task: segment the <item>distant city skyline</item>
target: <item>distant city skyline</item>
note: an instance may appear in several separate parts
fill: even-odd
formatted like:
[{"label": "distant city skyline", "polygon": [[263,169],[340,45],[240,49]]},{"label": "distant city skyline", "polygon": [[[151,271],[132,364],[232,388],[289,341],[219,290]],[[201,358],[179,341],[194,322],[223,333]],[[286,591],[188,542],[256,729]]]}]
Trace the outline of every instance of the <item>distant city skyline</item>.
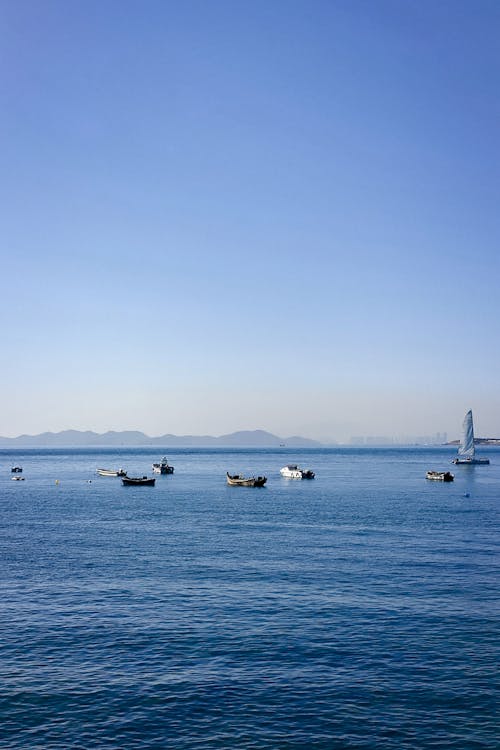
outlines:
[{"label": "distant city skyline", "polygon": [[417,436],[408,435],[404,436],[399,435],[395,436],[353,436],[350,440],[350,444],[355,445],[374,445],[387,443],[388,444],[415,444],[438,445],[446,444],[448,440],[446,432],[442,433],[437,432],[435,435]]},{"label": "distant city skyline", "polygon": [[355,0],[269,2],[166,2],[29,0],[2,4],[1,139],[2,254],[0,436],[66,430],[139,430],[149,434],[221,434],[261,428],[277,435],[300,435],[323,442],[349,442],[352,436],[446,435],[458,439],[465,411],[473,409],[477,436],[500,434],[498,279],[500,275],[500,143],[498,105],[500,4],[489,2],[396,3]]}]

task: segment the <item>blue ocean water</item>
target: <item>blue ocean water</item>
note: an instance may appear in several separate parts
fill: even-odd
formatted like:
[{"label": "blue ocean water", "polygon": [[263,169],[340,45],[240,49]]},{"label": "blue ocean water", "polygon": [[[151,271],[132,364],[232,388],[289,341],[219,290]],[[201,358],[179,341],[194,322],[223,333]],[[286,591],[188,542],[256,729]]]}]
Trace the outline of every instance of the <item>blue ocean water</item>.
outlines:
[{"label": "blue ocean water", "polygon": [[[1,607],[0,612],[0,748],[37,750],[214,749],[222,748],[335,750],[341,748],[448,749],[498,748],[499,554],[500,451],[486,449],[490,466],[451,467],[452,449],[435,448],[288,450],[168,450],[175,475],[158,477],[155,487],[123,487],[119,479],[97,477],[95,467],[125,467],[132,476],[146,474],[164,451],[149,449],[0,450]],[[227,487],[225,471],[267,474],[268,484],[263,489]],[[317,472],[314,481],[284,480],[279,475],[280,466],[293,461]],[[452,469],[456,478],[450,485],[425,480],[426,469]],[[25,481],[11,481],[10,466],[21,463]]]}]

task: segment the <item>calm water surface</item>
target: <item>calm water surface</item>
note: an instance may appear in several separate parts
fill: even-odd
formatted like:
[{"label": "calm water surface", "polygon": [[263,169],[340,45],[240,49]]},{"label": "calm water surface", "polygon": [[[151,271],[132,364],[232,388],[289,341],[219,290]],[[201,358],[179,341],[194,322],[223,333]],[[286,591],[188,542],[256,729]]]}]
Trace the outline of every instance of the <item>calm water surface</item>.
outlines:
[{"label": "calm water surface", "polygon": [[[96,477],[95,467],[125,467],[131,475],[151,473],[151,465],[165,450],[135,449],[0,451],[1,606],[0,611],[0,747],[38,750],[248,748],[322,748],[454,749],[498,748],[499,552],[500,451],[488,450],[491,466],[451,467],[452,449],[208,450],[179,449],[167,451],[176,474],[157,478],[156,487],[123,487],[119,479]],[[262,489],[227,487],[225,471],[267,474],[269,483]],[[278,469],[292,460],[317,472],[315,481],[284,480]],[[426,469],[453,469],[455,483],[426,482]],[[22,464],[26,481],[11,482],[10,466]]]}]

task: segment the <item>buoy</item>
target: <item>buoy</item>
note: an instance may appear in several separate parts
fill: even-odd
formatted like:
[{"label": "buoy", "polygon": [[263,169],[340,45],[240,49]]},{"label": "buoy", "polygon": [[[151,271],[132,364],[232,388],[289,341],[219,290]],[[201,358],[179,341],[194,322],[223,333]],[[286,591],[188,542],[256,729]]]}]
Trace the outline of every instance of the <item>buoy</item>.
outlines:
[{"label": "buoy", "polygon": [[57,485],[59,485],[59,481],[57,478],[55,481],[56,486]]},{"label": "buoy", "polygon": [[466,492],[465,494],[464,492],[464,497],[468,498],[470,497],[470,493]]}]

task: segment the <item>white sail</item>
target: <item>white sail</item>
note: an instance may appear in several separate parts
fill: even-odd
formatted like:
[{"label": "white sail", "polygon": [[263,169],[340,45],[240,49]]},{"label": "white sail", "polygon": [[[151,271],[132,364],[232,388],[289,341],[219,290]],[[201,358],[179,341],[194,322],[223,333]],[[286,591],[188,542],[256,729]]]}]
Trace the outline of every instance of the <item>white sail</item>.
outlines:
[{"label": "white sail", "polygon": [[458,455],[465,458],[469,458],[473,459],[475,454],[473,425],[472,410],[469,410],[466,414],[464,419],[462,428],[463,430],[462,441],[458,451]]}]

